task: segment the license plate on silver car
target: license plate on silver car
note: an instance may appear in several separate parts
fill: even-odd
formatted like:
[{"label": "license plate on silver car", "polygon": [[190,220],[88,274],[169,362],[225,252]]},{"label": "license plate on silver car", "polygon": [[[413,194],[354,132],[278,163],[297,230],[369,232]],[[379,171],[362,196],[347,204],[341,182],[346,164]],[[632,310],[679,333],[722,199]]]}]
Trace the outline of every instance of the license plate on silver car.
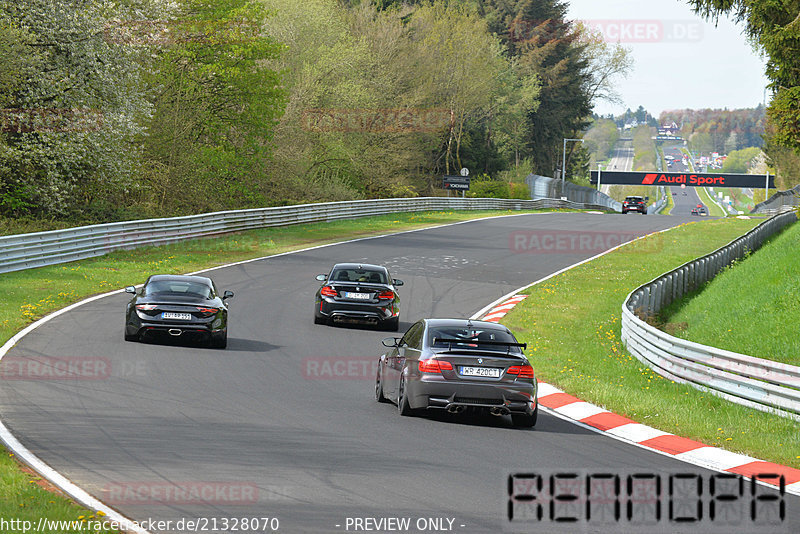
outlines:
[{"label": "license plate on silver car", "polygon": [[463,376],[487,377],[494,378],[499,378],[501,369],[496,368],[474,367],[468,367],[464,366],[460,368],[460,374]]},{"label": "license plate on silver car", "polygon": [[345,298],[363,300],[369,300],[372,296],[368,293],[349,292],[345,292],[344,294]]},{"label": "license plate on silver car", "polygon": [[192,315],[188,313],[162,312],[162,319],[169,319],[188,320],[192,320]]}]

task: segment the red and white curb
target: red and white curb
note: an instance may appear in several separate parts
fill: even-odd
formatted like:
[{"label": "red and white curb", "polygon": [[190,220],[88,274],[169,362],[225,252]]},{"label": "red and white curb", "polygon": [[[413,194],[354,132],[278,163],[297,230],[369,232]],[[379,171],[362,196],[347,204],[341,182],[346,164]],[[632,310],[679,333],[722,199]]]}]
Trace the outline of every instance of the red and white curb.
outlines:
[{"label": "red and white curb", "polygon": [[521,301],[528,297],[525,295],[517,295],[498,305],[493,308],[484,316],[482,320],[497,323],[502,318]]},{"label": "red and white curb", "polygon": [[[750,478],[754,477],[765,484],[776,486],[780,485],[780,477],[784,478],[786,492],[800,496],[800,470],[710,446],[641,424],[570,395],[547,383],[538,382],[538,401],[541,406],[563,418],[576,421],[616,439],[634,444],[692,464],[723,472],[737,474]],[[485,321],[497,322],[527,296],[517,295],[490,310],[484,317]]]}]

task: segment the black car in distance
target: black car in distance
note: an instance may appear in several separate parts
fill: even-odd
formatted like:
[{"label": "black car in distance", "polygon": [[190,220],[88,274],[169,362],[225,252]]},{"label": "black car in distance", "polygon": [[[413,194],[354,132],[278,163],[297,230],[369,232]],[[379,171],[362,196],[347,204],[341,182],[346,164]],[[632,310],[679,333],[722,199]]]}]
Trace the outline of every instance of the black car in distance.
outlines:
[{"label": "black car in distance", "polygon": [[496,416],[510,415],[514,426],[530,428],[536,424],[538,413],[537,384],[534,371],[521,349],[525,348],[505,326],[489,322],[460,319],[424,319],[411,326],[402,338],[385,338],[382,344],[392,349],[380,357],[376,379],[375,396],[379,402],[396,402],[400,415],[410,415],[421,410],[439,409],[452,413],[474,410],[486,411]]},{"label": "black car in distance", "polygon": [[633,196],[629,196],[625,198],[622,204],[622,213],[626,214],[631,211],[639,212],[646,216],[647,213],[647,207],[646,202],[650,199],[647,197]]},{"label": "black car in distance", "polygon": [[392,278],[387,268],[379,265],[348,263],[341,263],[333,266],[329,274],[319,274],[316,279],[325,283],[316,292],[315,301],[314,320],[315,324],[342,323],[364,323],[379,326],[395,332],[399,328],[400,299],[395,287],[403,286],[403,281]]},{"label": "black car in distance", "polygon": [[154,275],[149,277],[142,288],[137,292],[135,286],[128,286],[124,291],[134,295],[127,306],[126,313],[124,338],[128,341],[136,341],[146,337],[168,336],[188,340],[203,341],[216,348],[225,348],[227,344],[227,331],[228,309],[226,301],[234,296],[232,291],[226,291],[220,295],[211,279],[200,276],[176,275]]}]

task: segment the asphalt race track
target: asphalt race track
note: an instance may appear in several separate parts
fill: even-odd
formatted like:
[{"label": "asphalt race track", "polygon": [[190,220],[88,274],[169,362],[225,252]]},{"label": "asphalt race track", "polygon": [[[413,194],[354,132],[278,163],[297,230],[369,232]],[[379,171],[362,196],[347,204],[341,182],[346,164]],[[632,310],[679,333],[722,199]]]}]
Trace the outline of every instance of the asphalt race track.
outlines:
[{"label": "asphalt race track", "polygon": [[[678,187],[667,187],[668,193],[673,194],[674,207],[671,211],[671,215],[684,216],[691,216],[691,210],[697,207],[697,205],[702,203],[698,195],[695,187],[688,187],[684,188]],[[688,173],[690,170],[688,166],[683,164],[681,160],[683,153],[680,148],[674,147],[664,147],[664,155],[672,155],[675,159],[668,172]],[[699,218],[703,216],[693,216]],[[708,205],[706,209],[710,210]]]},{"label": "asphalt race track", "polygon": [[[709,478],[712,472],[595,433],[575,424],[541,412],[535,430],[513,429],[508,418],[458,416],[400,417],[393,405],[373,401],[374,363],[384,349],[379,341],[390,334],[370,329],[313,325],[314,276],[340,261],[366,261],[388,265],[394,277],[403,279],[401,331],[418,318],[429,316],[467,317],[510,291],[598,253],[594,250],[531,254],[513,250],[515,232],[608,232],[612,235],[657,231],[695,219],[690,216],[646,217],[562,213],[504,217],[330,246],[211,271],[220,290],[233,289],[228,350],[169,344],[123,342],[122,326],[127,294],[118,294],[88,303],[45,324],[21,340],[0,364],[24,366],[54,358],[95,364],[71,379],[52,379],[30,367],[0,386],[0,417],[22,443],[52,467],[129,518],[139,521],[206,518],[208,532],[238,532],[244,529],[221,528],[221,519],[279,518],[281,533],[352,532],[359,526],[355,518],[411,518],[411,528],[399,531],[387,523],[375,531],[492,533],[499,532],[800,532],[800,498],[785,496],[787,520],[766,526],[740,519],[740,527],[706,521],[701,525],[669,522],[666,507],[659,520],[645,526],[618,522],[554,523],[536,520],[522,525],[507,523],[507,477],[511,472],[540,473],[690,473]],[[144,273],[130,284],[141,284],[149,273]]]}]

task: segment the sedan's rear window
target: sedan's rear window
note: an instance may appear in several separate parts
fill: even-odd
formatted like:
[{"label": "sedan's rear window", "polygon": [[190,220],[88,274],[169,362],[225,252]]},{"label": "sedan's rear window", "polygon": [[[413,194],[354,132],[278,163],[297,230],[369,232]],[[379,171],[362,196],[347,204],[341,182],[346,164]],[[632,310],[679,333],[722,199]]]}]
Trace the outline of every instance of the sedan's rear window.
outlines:
[{"label": "sedan's rear window", "polygon": [[163,293],[177,294],[202,298],[207,299],[211,298],[212,291],[210,287],[202,283],[181,281],[161,280],[150,282],[145,288],[145,295],[149,296],[154,294]]},{"label": "sedan's rear window", "polygon": [[349,282],[372,283],[387,284],[387,278],[385,272],[365,269],[335,269],[329,278],[329,281],[334,282]]},{"label": "sedan's rear window", "polygon": [[517,343],[516,339],[506,331],[494,329],[489,329],[476,327],[472,328],[450,327],[429,328],[427,341],[428,345],[434,348],[471,349],[488,350],[488,351],[520,353],[520,347],[499,344],[495,342]]}]

